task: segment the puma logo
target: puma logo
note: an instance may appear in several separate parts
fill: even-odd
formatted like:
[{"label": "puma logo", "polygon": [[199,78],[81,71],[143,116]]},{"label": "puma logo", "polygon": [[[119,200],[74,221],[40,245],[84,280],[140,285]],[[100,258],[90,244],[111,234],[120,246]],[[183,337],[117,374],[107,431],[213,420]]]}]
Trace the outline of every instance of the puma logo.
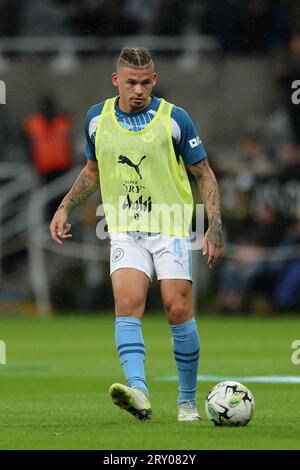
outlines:
[{"label": "puma logo", "polygon": [[180,261],[176,259],[174,259],[174,262],[180,265],[183,270],[183,261]]},{"label": "puma logo", "polygon": [[143,159],[144,160],[146,157],[147,156],[143,156],[140,160],[138,164],[134,164],[128,157],[121,155],[118,158],[118,163],[125,164],[126,164],[129,166],[134,168],[138,175],[139,175],[140,179],[142,179],[142,177],[140,172],[139,167]]}]

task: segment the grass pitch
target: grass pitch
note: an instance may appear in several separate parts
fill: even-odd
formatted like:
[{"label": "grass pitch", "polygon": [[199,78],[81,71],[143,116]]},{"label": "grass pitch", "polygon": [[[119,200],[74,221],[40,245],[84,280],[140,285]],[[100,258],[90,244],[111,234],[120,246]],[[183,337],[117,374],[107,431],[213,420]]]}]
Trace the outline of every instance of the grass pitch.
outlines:
[{"label": "grass pitch", "polygon": [[[114,344],[113,313],[103,316],[57,317],[49,320],[35,319],[0,318],[0,339],[6,341],[7,353],[7,366],[0,366],[0,449],[135,449],[157,450],[222,449],[300,449],[300,413],[299,402],[300,384],[247,384],[254,395],[256,403],[255,415],[246,428],[215,428],[206,418],[204,408],[205,395],[214,383],[199,383],[198,402],[203,421],[194,423],[177,423],[177,382],[160,380],[165,376],[176,375],[176,367],[172,355],[172,347],[169,329],[163,316],[144,316],[143,329],[146,346],[146,368],[153,409],[153,420],[148,423],[139,422],[130,415],[114,406],[108,394],[110,383],[124,380]],[[291,361],[293,340],[300,339],[300,322],[298,318],[204,318],[198,317],[198,326],[201,342],[201,361],[199,373],[203,375],[250,376],[300,375],[300,365],[293,365]]]}]

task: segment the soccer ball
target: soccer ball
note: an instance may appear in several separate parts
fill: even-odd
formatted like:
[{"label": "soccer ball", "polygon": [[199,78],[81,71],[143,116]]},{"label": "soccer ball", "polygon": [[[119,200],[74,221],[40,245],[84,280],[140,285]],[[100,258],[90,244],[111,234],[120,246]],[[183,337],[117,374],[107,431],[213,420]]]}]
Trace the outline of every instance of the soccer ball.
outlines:
[{"label": "soccer ball", "polygon": [[206,400],[205,407],[207,418],[217,426],[245,426],[251,420],[254,411],[255,403],[253,395],[247,387],[238,382],[232,381],[224,381],[217,384],[208,394]]}]

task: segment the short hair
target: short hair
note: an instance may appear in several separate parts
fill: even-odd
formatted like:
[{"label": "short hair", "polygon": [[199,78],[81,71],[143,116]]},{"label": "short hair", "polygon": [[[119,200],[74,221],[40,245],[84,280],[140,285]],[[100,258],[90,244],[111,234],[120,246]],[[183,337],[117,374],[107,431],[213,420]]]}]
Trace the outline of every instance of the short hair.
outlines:
[{"label": "short hair", "polygon": [[117,62],[117,66],[124,65],[128,67],[139,68],[145,68],[154,67],[154,66],[150,51],[147,49],[142,47],[138,47],[134,48],[124,47],[121,51],[120,55]]}]

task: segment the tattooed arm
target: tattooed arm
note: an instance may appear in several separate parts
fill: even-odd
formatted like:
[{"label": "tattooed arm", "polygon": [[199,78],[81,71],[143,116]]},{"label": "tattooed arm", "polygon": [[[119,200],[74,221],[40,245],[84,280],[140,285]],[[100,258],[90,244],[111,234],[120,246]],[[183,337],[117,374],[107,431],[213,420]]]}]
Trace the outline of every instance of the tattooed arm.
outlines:
[{"label": "tattooed arm", "polygon": [[196,164],[189,166],[189,169],[196,178],[203,201],[205,205],[209,223],[209,226],[204,238],[203,245],[203,255],[208,254],[208,263],[209,267],[212,267],[222,255],[224,243],[222,231],[222,225],[220,209],[220,198],[218,186],[216,179],[207,159],[207,157]]},{"label": "tattooed arm", "polygon": [[62,244],[64,240],[73,236],[70,234],[71,224],[67,223],[68,213],[71,209],[77,206],[89,198],[99,186],[99,176],[97,163],[89,159],[86,165],[75,182],[71,189],[64,198],[53,217],[50,226],[50,231],[52,239],[59,244]]}]

